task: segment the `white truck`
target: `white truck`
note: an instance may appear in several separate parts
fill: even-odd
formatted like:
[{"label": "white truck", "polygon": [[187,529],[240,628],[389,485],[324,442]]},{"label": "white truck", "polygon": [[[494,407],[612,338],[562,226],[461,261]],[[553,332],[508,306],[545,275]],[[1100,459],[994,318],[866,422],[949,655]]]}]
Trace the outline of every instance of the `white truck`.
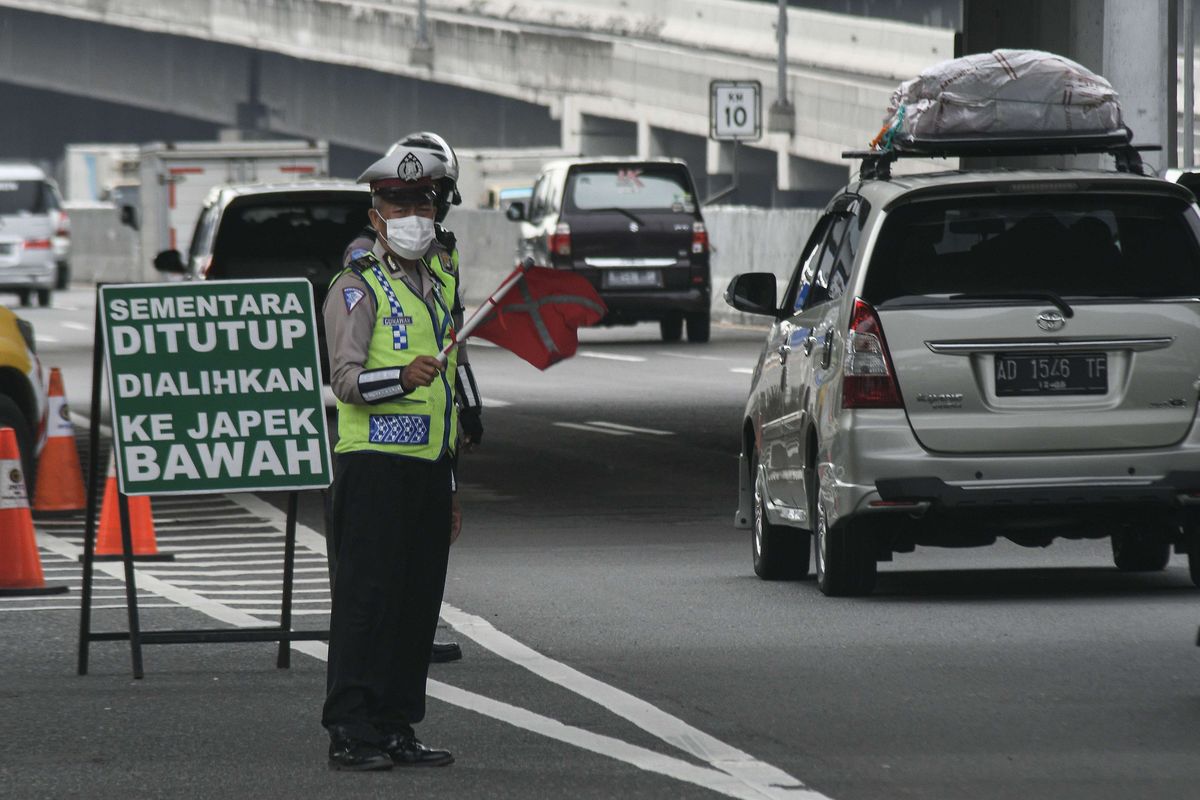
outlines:
[{"label": "white truck", "polygon": [[154,143],[142,145],[139,150],[139,196],[136,201],[121,205],[121,220],[139,230],[140,250],[135,276],[151,280],[158,279],[150,263],[158,254],[175,249],[186,256],[196,222],[206,197],[214,187],[225,184],[290,182],[300,178],[328,176],[328,144],[322,141],[282,140],[278,141],[229,141]]}]

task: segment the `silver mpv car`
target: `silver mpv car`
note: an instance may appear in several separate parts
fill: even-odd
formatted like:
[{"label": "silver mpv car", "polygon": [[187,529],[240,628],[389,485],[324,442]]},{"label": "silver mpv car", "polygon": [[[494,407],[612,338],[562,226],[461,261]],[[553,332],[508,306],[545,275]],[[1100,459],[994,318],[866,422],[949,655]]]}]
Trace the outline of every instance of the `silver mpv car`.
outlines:
[{"label": "silver mpv car", "polygon": [[[774,274],[743,274],[733,280],[725,297],[734,308],[775,318],[755,371],[743,421],[738,526],[753,529],[754,569],[763,578],[804,577],[815,537],[817,584],[826,595],[868,594],[874,588],[877,562],[919,546],[981,546],[1002,536],[1024,546],[1044,547],[1056,538],[1110,537],[1116,567],[1131,571],[1162,570],[1173,549],[1187,553],[1192,581],[1200,585],[1200,426],[1196,415],[1200,384],[1200,215],[1189,190],[1138,174],[1141,160],[1124,141],[1074,142],[1069,151],[1112,151],[1119,171],[1018,170],[959,171],[891,179],[890,163],[904,152],[866,158],[862,178],[832,200],[805,246],[781,300]],[[1053,146],[1029,143],[988,151],[1000,155],[1055,151]]]}]

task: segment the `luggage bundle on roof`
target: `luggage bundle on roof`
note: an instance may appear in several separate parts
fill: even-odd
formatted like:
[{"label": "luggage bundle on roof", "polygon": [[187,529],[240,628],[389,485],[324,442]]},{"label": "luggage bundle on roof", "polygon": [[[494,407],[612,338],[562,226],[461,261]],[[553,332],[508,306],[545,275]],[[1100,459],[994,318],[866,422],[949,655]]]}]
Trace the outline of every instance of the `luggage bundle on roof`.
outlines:
[{"label": "luggage bundle on roof", "polygon": [[1124,130],[1117,94],[1108,81],[1068,58],[1036,50],[998,50],[942,62],[901,84],[894,93],[878,142],[914,141],[952,137],[976,136],[1031,137],[1108,133]]},{"label": "luggage bundle on roof", "polygon": [[1155,146],[1131,146],[1132,133],[1123,123],[1117,94],[1108,81],[1066,57],[1035,50],[999,50],[941,62],[900,85],[893,94],[884,124],[867,151],[849,151],[842,156],[863,159],[863,178],[887,178],[891,161],[904,156],[1023,155],[1105,153],[1115,155],[1119,171],[1142,172],[1139,150],[1159,148]]}]

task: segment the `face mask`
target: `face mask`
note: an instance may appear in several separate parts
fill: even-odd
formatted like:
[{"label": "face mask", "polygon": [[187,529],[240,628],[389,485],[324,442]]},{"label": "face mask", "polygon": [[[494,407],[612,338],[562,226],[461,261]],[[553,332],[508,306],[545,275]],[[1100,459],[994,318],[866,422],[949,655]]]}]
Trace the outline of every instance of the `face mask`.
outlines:
[{"label": "face mask", "polygon": [[385,220],[387,245],[402,259],[415,260],[423,257],[435,235],[434,220],[417,215]]}]

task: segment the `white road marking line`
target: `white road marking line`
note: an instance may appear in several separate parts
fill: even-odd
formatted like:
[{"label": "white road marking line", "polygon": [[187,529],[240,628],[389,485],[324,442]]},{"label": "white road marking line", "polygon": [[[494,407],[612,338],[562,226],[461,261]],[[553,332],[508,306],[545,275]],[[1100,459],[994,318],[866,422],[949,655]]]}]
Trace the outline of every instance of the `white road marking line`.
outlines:
[{"label": "white road marking line", "polygon": [[[11,612],[50,611],[69,611],[76,612],[80,609],[78,603],[70,606],[51,606],[9,607],[0,608],[0,613]],[[152,608],[180,608],[182,604],[172,603],[144,603],[139,601],[138,605],[139,609]],[[122,603],[112,605],[92,604],[92,610],[109,609],[125,609],[126,605]]]},{"label": "white road marking line", "polygon": [[[156,564],[153,568],[169,568],[173,566],[185,566],[189,568],[202,567],[230,567],[272,565],[282,565],[284,560],[284,554],[278,553],[266,552],[262,553],[246,553],[230,554],[230,557],[251,556],[267,556],[272,558],[250,560],[210,561],[196,561],[200,559],[220,558],[219,554],[207,553],[174,553],[176,559],[192,559],[186,562],[177,561],[173,563],[168,562]],[[316,557],[306,557],[307,554],[296,553],[295,564],[315,564],[324,563],[325,559]]]},{"label": "white road marking line", "polygon": [[512,402],[486,397],[482,397],[481,400],[484,408],[492,407],[493,408],[501,408],[511,406]]},{"label": "white road marking line", "polygon": [[671,745],[722,770],[765,797],[791,797],[818,800],[824,796],[806,789],[801,782],[780,769],[760,761],[648,703],[624,691],[584,674],[565,664],[551,659],[498,630],[484,619],[443,603],[441,617],[459,632],[503,658],[604,707]]},{"label": "white road marking line", "polygon": [[[258,549],[272,547],[278,543],[267,542],[243,544],[232,544],[228,543],[215,545],[183,545],[176,541],[176,537],[170,537],[166,540],[171,544],[171,550],[178,557],[199,557],[199,555],[185,556],[185,552],[216,551],[222,551],[208,554],[211,556],[230,555],[228,556],[257,555],[256,553],[244,553],[235,551]],[[262,554],[277,554],[279,549],[273,549]]]},{"label": "white road marking line", "polygon": [[667,436],[674,435],[673,432],[625,425],[617,423],[598,421],[588,421],[588,425],[598,426],[634,433],[640,433],[659,436]]},{"label": "white road marking line", "polygon": [[[204,590],[209,594],[217,594],[238,596],[239,595],[269,595],[273,594],[277,595],[281,595],[281,588],[273,589],[219,589],[216,588]],[[318,588],[310,589],[298,588],[293,588],[293,594],[329,594],[328,589]]]},{"label": "white road marking line", "polygon": [[[277,577],[271,580],[255,579],[216,581],[190,579],[179,580],[173,576],[169,576],[174,584],[185,586],[252,586],[263,585],[280,586],[281,578]],[[298,578],[293,581],[294,584],[323,584],[327,586],[329,582],[327,578]]]},{"label": "white road marking line", "polygon": [[580,430],[595,433],[600,433],[618,436],[624,436],[633,435],[629,432],[595,427],[583,424],[566,422],[554,422],[553,424],[558,427]]},{"label": "white road marking line", "polygon": [[[256,605],[261,606],[268,601],[264,598],[257,598],[238,599],[234,598],[222,598],[221,602],[231,606],[244,605]],[[331,601],[327,598],[303,599],[294,599],[292,603],[303,604],[327,604]],[[277,612],[280,608],[273,609]]]},{"label": "white road marking line", "polygon": [[[448,703],[592,752],[622,761],[643,770],[660,774],[707,788],[729,796],[746,800],[760,800],[764,797],[796,797],[802,800],[828,800],[814,793],[781,795],[779,788],[769,787],[764,791],[718,770],[699,766],[616,739],[564,724],[548,717],[430,679],[427,684],[427,694]],[[138,580],[149,590],[178,604],[163,607],[186,606],[220,621],[239,627],[261,627],[267,620],[142,573],[139,567]],[[38,534],[40,547],[70,558],[78,558],[79,548],[50,534]],[[291,642],[291,648],[325,662],[328,658],[328,647],[323,641]],[[297,525],[297,534],[306,546],[317,545],[323,550],[324,539],[306,526]],[[120,577],[123,564],[98,561],[96,568],[114,577]]]},{"label": "white road marking line", "polygon": [[729,368],[731,373],[753,375],[753,368]]},{"label": "white road marking line", "polygon": [[64,328],[79,331],[92,331],[92,327],[84,324],[72,321],[63,321],[59,324]]},{"label": "white road marking line", "polygon": [[[315,616],[330,615],[330,609],[321,609],[315,610],[309,609],[293,608],[290,613],[293,617],[300,616]],[[239,609],[251,614],[270,615],[278,616],[281,613],[279,608],[268,609],[260,608],[249,608],[247,609]]]},{"label": "white road marking line", "polygon": [[35,338],[37,342],[54,343],[59,343],[59,338],[40,333],[36,333]]},{"label": "white road marking line", "polygon": [[583,357],[628,362],[645,362],[647,359],[643,357],[583,350],[578,350],[576,355]]},{"label": "white road marking line", "polygon": [[[830,800],[826,796],[807,788],[796,778],[731,746],[636,697],[583,674],[565,664],[551,660],[491,626],[487,621],[443,603],[441,616],[459,632],[488,649],[550,681],[602,705],[659,738],[715,766],[723,772],[714,772],[616,740],[600,736],[430,679],[427,687],[429,695],[511,724],[618,759],[650,771],[694,782],[673,771],[682,763],[690,770],[701,770],[704,776],[702,785],[733,797],[755,798],[793,798],[797,800]],[[297,543],[324,554],[326,539],[307,526],[297,524]],[[266,516],[271,506],[252,494],[237,494],[228,496],[250,511]],[[296,642],[292,648],[313,655],[319,645],[322,660],[327,656],[324,643]],[[636,760],[639,753],[651,760]]]},{"label": "white road marking line", "polygon": [[714,356],[688,354],[669,351],[656,351],[656,354],[669,357],[694,360],[715,361],[722,361],[726,359]]},{"label": "white road marking line", "polygon": [[[196,576],[207,577],[228,577],[240,575],[274,575],[281,576],[281,570],[231,570],[179,571],[163,570],[160,577],[168,577],[173,578],[177,576],[190,577]],[[143,570],[150,574],[160,571],[161,563],[155,564],[151,562],[143,562],[139,564],[139,569]],[[328,573],[328,568],[323,566],[311,568],[298,568],[293,571],[297,574],[304,573]]]}]

